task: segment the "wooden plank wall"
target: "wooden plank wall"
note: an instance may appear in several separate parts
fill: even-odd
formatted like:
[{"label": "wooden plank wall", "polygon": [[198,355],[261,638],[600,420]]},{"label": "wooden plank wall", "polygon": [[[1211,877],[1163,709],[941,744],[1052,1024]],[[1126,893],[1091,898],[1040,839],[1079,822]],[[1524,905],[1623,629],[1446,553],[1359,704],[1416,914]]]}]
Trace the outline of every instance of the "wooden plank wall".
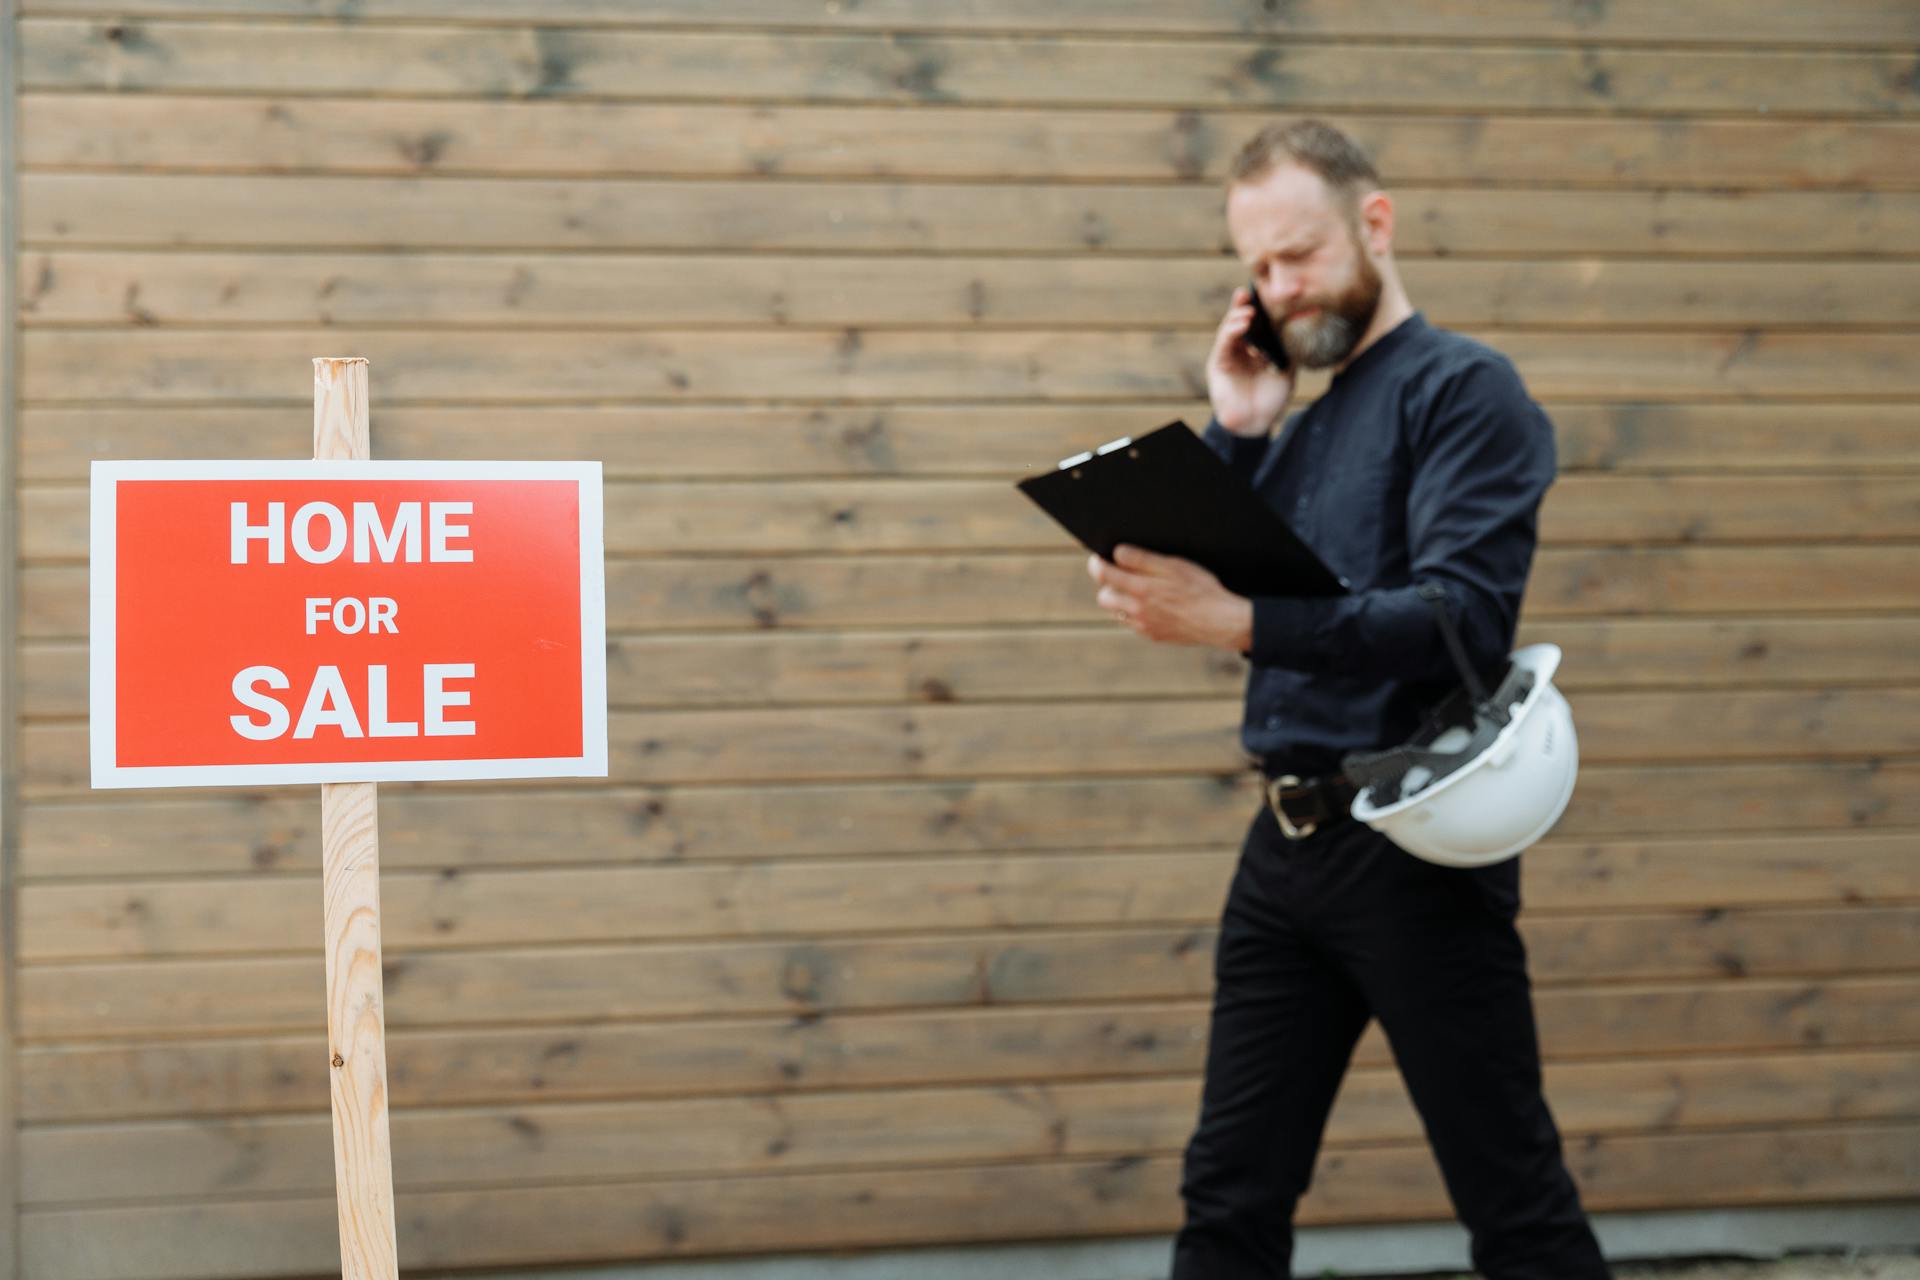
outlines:
[{"label": "wooden plank wall", "polygon": [[14,1280],[17,1275],[17,1136],[14,1035],[15,862],[18,838],[16,776],[19,740],[19,666],[16,641],[17,581],[15,478],[18,398],[14,391],[18,373],[17,278],[17,96],[13,90],[17,55],[15,0],[0,0],[0,117],[0,1189],[0,1266],[0,1280]]},{"label": "wooden plank wall", "polygon": [[[1223,249],[1221,171],[1238,141],[1277,111],[1328,113],[1372,146],[1398,197],[1405,276],[1431,317],[1507,349],[1558,422],[1565,475],[1551,498],[1524,631],[1562,645],[1588,766],[1564,826],[1529,859],[1527,919],[1554,1101],[1590,1203],[1602,1211],[1920,1198],[1920,360],[1920,9],[1905,0],[1448,4],[1437,0],[848,0],[20,0],[20,676],[17,1017],[20,1273],[33,1280],[156,1280],[321,1273],[334,1266],[313,791],[90,795],[85,766],[85,477],[89,458],[306,455],[309,356],[370,356],[377,457],[599,457],[607,463],[613,775],[607,785],[383,787],[389,1008],[402,1263],[417,1268],[1163,1232],[1176,1222],[1176,1160],[1196,1103],[1213,924],[1251,797],[1234,748],[1238,663],[1138,645],[1092,610],[1079,559],[1007,486],[1017,474],[1125,430],[1203,412],[1201,359],[1236,268]],[[1366,1041],[1304,1216],[1317,1223],[1444,1217],[1447,1205],[1382,1043]]]}]

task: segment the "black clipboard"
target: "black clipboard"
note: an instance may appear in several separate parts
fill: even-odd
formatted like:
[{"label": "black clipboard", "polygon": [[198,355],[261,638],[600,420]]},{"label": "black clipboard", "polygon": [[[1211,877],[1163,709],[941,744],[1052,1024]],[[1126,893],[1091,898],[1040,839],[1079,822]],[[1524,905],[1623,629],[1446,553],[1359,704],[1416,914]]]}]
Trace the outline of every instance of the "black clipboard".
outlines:
[{"label": "black clipboard", "polygon": [[1110,561],[1117,544],[1124,543],[1194,561],[1214,573],[1226,589],[1242,596],[1330,597],[1346,593],[1346,585],[1226,463],[1181,420],[1136,439],[1124,438],[1062,462],[1056,469],[1018,482],[1018,488],[1089,549]]}]

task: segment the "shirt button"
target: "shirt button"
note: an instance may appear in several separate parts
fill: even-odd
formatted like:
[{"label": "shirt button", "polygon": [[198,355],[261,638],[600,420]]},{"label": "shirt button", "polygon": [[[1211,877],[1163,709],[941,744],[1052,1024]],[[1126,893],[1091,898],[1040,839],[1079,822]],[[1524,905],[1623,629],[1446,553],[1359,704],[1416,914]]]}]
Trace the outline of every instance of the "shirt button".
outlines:
[{"label": "shirt button", "polygon": [[1282,717],[1278,715],[1268,715],[1265,721],[1265,727],[1269,729],[1276,729],[1282,726]]}]

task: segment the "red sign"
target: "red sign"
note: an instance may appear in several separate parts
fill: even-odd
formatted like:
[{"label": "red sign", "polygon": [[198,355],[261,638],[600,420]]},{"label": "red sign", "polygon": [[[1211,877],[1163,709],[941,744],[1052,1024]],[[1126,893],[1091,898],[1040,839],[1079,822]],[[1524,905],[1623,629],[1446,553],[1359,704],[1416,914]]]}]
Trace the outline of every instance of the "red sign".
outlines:
[{"label": "red sign", "polygon": [[606,775],[607,770],[601,483],[598,463],[116,462],[94,464],[92,490],[92,767],[94,787],[118,787]]}]

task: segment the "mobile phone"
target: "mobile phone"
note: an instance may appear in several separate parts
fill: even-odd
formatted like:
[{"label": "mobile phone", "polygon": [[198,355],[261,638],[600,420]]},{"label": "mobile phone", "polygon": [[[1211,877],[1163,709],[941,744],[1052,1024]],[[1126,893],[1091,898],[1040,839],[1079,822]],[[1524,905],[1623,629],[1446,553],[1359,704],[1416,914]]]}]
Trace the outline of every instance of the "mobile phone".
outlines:
[{"label": "mobile phone", "polygon": [[1289,371],[1291,363],[1279,334],[1262,302],[1258,290],[1250,280],[1247,286],[1254,312],[1252,321],[1244,337],[1244,341],[1265,356],[1278,372],[1285,373]]}]

